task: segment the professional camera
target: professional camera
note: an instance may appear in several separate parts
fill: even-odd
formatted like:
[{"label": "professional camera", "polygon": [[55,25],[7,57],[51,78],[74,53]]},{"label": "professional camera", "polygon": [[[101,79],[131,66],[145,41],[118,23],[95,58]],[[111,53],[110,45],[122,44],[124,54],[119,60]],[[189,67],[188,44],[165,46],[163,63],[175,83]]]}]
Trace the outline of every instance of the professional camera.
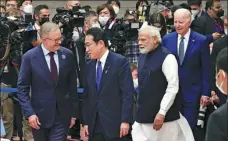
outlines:
[{"label": "professional camera", "polygon": [[62,7],[57,8],[56,10],[57,14],[53,17],[52,21],[56,23],[57,24],[61,23],[64,26],[62,27],[67,26],[69,28],[73,28],[77,26],[78,27],[82,27],[84,24],[84,15],[86,14],[86,10],[82,8],[79,6],[73,6],[72,10],[68,10]]},{"label": "professional camera", "polygon": [[123,54],[125,49],[123,47],[126,41],[136,41],[138,37],[138,31],[141,27],[143,23],[135,20],[124,20],[120,19],[119,21],[118,19],[116,26],[114,27],[115,33],[113,33],[113,35],[111,43],[111,49],[116,52],[122,54]]},{"label": "professional camera", "polygon": [[15,61],[20,59],[23,54],[24,43],[35,41],[37,38],[37,31],[32,29],[32,30],[26,28],[31,24],[31,23],[26,20],[23,20],[19,18],[11,17],[1,17],[0,28],[1,33],[0,34],[1,60],[5,60],[5,59],[9,58],[15,62],[19,62],[17,63],[20,64],[20,61]]}]

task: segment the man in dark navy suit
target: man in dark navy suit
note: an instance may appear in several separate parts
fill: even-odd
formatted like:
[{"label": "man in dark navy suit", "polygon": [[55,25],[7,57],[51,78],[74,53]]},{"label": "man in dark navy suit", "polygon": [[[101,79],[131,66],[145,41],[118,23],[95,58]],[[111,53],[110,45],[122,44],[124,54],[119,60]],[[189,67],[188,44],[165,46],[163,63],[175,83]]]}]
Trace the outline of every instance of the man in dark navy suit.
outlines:
[{"label": "man in dark navy suit", "polygon": [[82,136],[89,138],[89,141],[123,141],[127,140],[125,136],[129,133],[130,125],[133,121],[133,100],[134,90],[132,77],[129,64],[126,58],[118,54],[112,52],[108,50],[108,41],[102,29],[98,28],[92,28],[87,31],[85,39],[85,43],[86,51],[91,59],[86,66],[86,72],[85,83],[84,87],[83,120],[84,128]]},{"label": "man in dark navy suit", "polygon": [[180,91],[183,97],[183,100],[181,110],[182,113],[188,121],[192,129],[196,126],[199,106],[200,104],[204,107],[206,106],[209,100],[210,92],[211,80],[212,80],[211,76],[212,72],[210,55],[209,50],[209,46],[206,37],[200,34],[195,32],[190,29],[191,21],[191,14],[188,10],[184,9],[178,9],[174,14],[174,26],[177,31],[163,37],[163,42],[164,47],[168,48],[176,57],[178,61],[179,67],[179,73]]},{"label": "man in dark navy suit", "polygon": [[[21,69],[18,78],[18,96],[20,104],[25,114],[25,116],[29,121],[30,126],[33,128],[33,134],[35,141],[65,141],[69,127],[72,127],[75,123],[76,118],[78,118],[78,104],[76,88],[77,87],[76,80],[76,69],[74,57],[72,52],[65,48],[58,46],[61,42],[61,33],[59,28],[56,24],[49,22],[43,24],[40,30],[40,36],[43,43],[39,46],[30,50],[24,54],[22,61]],[[29,93],[31,89],[31,97]]]}]

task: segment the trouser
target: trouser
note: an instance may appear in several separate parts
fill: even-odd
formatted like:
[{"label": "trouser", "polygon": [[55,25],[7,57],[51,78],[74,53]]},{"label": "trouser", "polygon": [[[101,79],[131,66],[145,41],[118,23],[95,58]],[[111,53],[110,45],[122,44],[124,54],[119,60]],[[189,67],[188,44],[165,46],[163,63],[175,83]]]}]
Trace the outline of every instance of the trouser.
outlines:
[{"label": "trouser", "polygon": [[[11,139],[13,135],[14,127],[14,104],[12,99],[10,98],[8,98],[8,93],[3,92],[2,91],[0,96],[1,98],[1,113],[4,125],[6,131],[6,135],[5,138],[7,139]],[[1,88],[9,88],[10,86],[3,83],[1,83]]]},{"label": "trouser", "polygon": [[28,120],[26,120],[23,116],[23,122],[22,120],[23,128],[23,135],[25,140],[28,141],[34,141],[34,139],[32,133],[32,129],[30,125],[29,124]]}]

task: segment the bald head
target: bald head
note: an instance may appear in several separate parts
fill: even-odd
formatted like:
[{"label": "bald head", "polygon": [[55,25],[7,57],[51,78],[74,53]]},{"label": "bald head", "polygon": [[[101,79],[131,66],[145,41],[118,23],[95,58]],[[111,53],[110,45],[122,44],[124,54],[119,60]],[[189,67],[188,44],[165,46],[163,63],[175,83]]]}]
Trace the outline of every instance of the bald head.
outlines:
[{"label": "bald head", "polygon": [[189,10],[182,8],[177,10],[176,10],[174,14],[174,19],[176,15],[176,17],[182,17],[184,19],[191,21],[191,12]]},{"label": "bald head", "polygon": [[67,9],[72,9],[74,5],[75,6],[80,6],[80,1],[78,0],[68,0],[66,6]]}]

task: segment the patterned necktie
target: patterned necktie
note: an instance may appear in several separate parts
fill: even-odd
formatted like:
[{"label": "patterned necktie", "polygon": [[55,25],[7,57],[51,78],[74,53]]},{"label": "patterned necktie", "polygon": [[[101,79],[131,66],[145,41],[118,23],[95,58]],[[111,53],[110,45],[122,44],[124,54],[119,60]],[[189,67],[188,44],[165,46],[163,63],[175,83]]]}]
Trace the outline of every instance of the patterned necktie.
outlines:
[{"label": "patterned necktie", "polygon": [[54,58],[54,54],[56,53],[52,52],[49,52],[50,60],[50,64],[51,76],[54,82],[56,82],[58,78],[57,68]]},{"label": "patterned necktie", "polygon": [[98,91],[100,87],[100,83],[102,75],[102,68],[101,61],[98,61],[97,64],[96,79],[96,87]]},{"label": "patterned necktie", "polygon": [[184,59],[185,54],[184,53],[184,39],[185,39],[182,35],[181,40],[181,41],[179,45],[179,58],[180,64],[182,64]]}]

